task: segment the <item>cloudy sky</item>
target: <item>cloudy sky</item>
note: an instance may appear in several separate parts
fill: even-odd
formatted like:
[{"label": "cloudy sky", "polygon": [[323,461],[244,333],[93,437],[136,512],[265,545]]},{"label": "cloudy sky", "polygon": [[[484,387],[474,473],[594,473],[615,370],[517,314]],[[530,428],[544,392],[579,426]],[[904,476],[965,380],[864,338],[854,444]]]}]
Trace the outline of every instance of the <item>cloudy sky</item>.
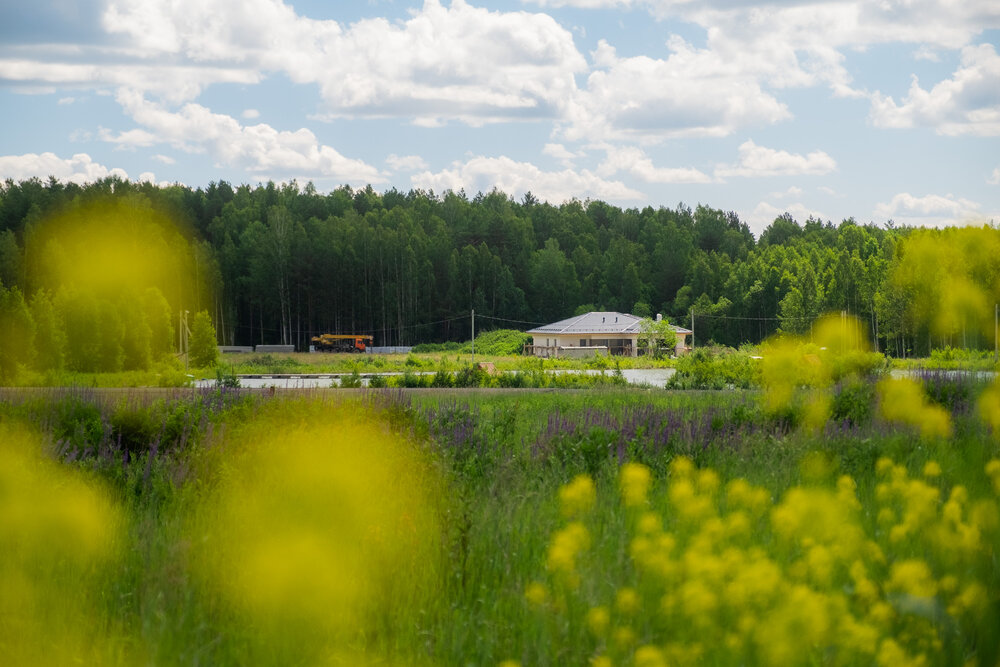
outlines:
[{"label": "cloudy sky", "polygon": [[296,179],[326,192],[340,185],[477,191],[498,187],[520,199],[526,191],[556,204],[572,197],[602,199],[625,207],[703,205],[735,211],[757,232],[785,210],[796,217],[935,225],[1000,219],[1000,3],[995,0],[781,0],[761,4],[732,0],[296,0],[35,0],[0,2],[0,178],[48,177],[85,182],[114,173],[130,178],[202,186],[221,179],[235,184]]}]

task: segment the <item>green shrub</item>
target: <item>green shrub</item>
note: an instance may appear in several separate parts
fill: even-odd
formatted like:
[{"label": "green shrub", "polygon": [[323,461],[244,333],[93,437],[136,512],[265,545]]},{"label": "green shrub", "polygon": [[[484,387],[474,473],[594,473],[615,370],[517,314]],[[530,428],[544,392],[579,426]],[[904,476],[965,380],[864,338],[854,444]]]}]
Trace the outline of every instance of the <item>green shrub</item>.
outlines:
[{"label": "green shrub", "polygon": [[676,360],[676,372],[669,380],[667,387],[677,389],[722,389],[727,387],[746,388],[760,384],[760,370],[757,363],[748,353],[727,348],[718,349],[700,348],[690,354],[682,356]]},{"label": "green shrub", "polygon": [[439,369],[433,377],[431,384],[432,387],[441,388],[449,388],[454,386],[454,381],[451,373],[443,369]]},{"label": "green shrub", "polygon": [[194,367],[205,368],[216,364],[218,357],[218,348],[215,328],[207,311],[200,311],[194,317],[191,329],[189,353],[191,362]]},{"label": "green shrub", "polygon": [[491,356],[507,356],[522,355],[525,344],[531,339],[530,335],[517,330],[505,329],[501,329],[482,333],[475,338],[475,353]]},{"label": "green shrub", "polygon": [[354,369],[351,374],[341,376],[339,380],[339,387],[344,388],[360,388],[362,385],[362,380],[360,374],[357,369]]}]

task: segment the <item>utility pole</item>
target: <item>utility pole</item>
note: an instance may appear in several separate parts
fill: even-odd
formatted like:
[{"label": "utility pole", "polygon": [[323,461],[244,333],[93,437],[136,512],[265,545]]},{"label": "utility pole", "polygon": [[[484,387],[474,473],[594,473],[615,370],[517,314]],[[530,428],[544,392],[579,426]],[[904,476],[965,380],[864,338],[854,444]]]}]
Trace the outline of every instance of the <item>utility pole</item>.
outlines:
[{"label": "utility pole", "polygon": [[691,329],[692,333],[691,344],[691,350],[693,353],[695,346],[694,323],[694,312],[692,308],[691,313]]},{"label": "utility pole", "polygon": [[471,311],[471,320],[472,342],[472,360],[473,366],[475,363],[475,312],[473,308]]},{"label": "utility pole", "polygon": [[178,331],[179,339],[179,352],[184,356],[185,366],[187,372],[189,362],[188,347],[190,331],[188,325],[188,318],[189,310],[181,310],[179,316],[179,327]]}]

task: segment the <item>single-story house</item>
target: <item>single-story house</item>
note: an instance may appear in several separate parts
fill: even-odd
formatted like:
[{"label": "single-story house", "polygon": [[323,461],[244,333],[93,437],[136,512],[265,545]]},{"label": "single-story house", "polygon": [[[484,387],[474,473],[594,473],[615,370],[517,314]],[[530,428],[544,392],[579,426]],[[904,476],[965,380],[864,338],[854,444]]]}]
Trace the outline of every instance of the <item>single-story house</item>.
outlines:
[{"label": "single-story house", "polygon": [[[526,331],[533,337],[533,343],[530,347],[531,353],[538,357],[585,356],[600,353],[624,356],[636,356],[642,352],[638,343],[642,318],[629,314],[614,312],[591,312]],[[679,355],[690,351],[692,330],[670,325],[677,337],[675,354]],[[662,315],[657,315],[657,321],[662,319]]]}]

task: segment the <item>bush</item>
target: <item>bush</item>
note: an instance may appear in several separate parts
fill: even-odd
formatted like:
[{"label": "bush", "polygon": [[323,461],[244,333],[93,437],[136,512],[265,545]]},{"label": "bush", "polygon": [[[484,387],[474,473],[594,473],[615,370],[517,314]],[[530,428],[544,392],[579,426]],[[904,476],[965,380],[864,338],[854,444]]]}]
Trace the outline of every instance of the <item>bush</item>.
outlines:
[{"label": "bush", "polygon": [[432,378],[431,386],[437,388],[449,388],[455,385],[451,373],[443,369],[439,369]]},{"label": "bush", "polygon": [[354,369],[351,374],[341,376],[339,380],[339,387],[344,388],[358,388],[362,387],[362,379],[357,369]]},{"label": "bush", "polygon": [[218,358],[218,348],[215,328],[207,311],[201,311],[195,315],[192,326],[189,347],[190,360],[193,366],[203,368],[214,366]]},{"label": "bush", "polygon": [[475,340],[475,353],[492,356],[508,356],[521,355],[525,346],[532,337],[520,331],[508,329],[500,329],[480,334]]},{"label": "bush", "polygon": [[689,354],[678,358],[676,365],[676,373],[670,378],[667,387],[677,389],[722,389],[728,387],[747,388],[760,384],[760,370],[756,361],[747,353],[726,348],[714,350],[706,348],[700,348]]}]

